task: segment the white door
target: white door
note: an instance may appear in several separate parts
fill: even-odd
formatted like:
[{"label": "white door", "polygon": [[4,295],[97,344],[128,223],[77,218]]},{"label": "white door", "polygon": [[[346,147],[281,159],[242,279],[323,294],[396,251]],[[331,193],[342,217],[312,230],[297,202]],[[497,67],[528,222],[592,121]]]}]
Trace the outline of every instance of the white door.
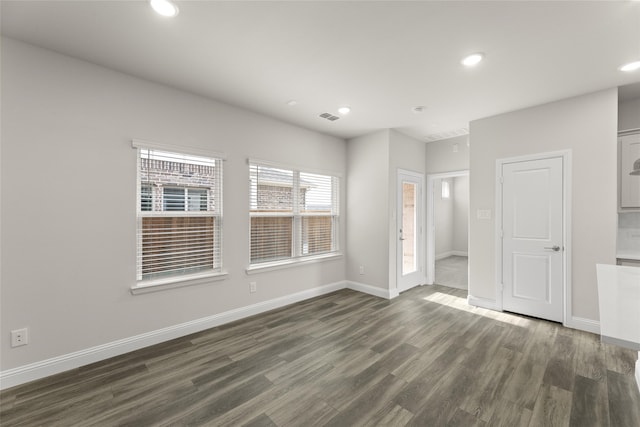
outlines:
[{"label": "white door", "polygon": [[502,164],[502,228],[503,238],[502,257],[503,309],[550,320],[562,322],[563,318],[564,245],[563,238],[563,158],[558,157]]},{"label": "white door", "polygon": [[405,172],[398,172],[398,178],[397,233],[398,242],[397,247],[397,283],[398,291],[401,292],[424,283],[422,253],[423,244],[422,221],[422,183],[423,179],[422,175]]}]

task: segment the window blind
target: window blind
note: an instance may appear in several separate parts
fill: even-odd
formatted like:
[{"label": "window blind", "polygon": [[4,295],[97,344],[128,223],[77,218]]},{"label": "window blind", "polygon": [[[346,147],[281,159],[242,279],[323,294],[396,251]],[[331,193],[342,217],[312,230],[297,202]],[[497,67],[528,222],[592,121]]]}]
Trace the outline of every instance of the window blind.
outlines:
[{"label": "window blind", "polygon": [[308,255],[332,252],[335,248],[335,224],[338,212],[337,187],[337,178],[330,176],[300,172],[299,176],[300,194],[298,201],[298,207],[301,217],[300,223],[299,244],[301,255]]},{"label": "window blind", "polygon": [[272,262],[337,251],[338,187],[338,177],[310,173],[251,162],[250,167],[251,265]]},{"label": "window blind", "polygon": [[137,279],[143,280],[211,271],[221,271],[222,258],[221,254],[222,196],[222,159],[140,148],[138,160],[138,170],[139,186],[137,208],[138,217],[137,232],[138,249],[137,254]]}]

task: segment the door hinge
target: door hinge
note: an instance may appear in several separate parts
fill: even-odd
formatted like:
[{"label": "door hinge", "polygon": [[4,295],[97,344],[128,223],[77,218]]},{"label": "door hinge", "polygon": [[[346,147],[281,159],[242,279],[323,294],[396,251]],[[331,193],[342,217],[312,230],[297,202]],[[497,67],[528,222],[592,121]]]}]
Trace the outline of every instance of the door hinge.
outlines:
[{"label": "door hinge", "polygon": [[500,184],[503,184],[504,180],[503,176],[500,176],[499,179]]}]

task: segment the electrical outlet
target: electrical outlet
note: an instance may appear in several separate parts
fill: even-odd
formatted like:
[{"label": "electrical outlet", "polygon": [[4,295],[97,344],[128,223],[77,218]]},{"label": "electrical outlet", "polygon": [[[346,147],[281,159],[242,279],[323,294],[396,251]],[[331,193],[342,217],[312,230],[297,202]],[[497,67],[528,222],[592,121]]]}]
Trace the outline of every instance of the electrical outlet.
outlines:
[{"label": "electrical outlet", "polygon": [[257,290],[257,283],[255,282],[250,282],[249,286],[250,292],[251,293],[255,293]]},{"label": "electrical outlet", "polygon": [[20,329],[11,331],[11,347],[15,347],[22,346],[28,344],[28,328],[24,328]]},{"label": "electrical outlet", "polygon": [[360,275],[364,275],[365,274],[364,271],[364,266],[360,266],[359,269],[359,273]]}]

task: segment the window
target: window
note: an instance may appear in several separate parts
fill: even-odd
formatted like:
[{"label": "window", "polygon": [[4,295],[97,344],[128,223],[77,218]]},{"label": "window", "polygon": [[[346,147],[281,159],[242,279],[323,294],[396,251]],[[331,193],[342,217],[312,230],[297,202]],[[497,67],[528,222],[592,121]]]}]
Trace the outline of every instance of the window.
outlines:
[{"label": "window", "polygon": [[252,266],[307,257],[334,253],[338,251],[337,234],[339,214],[338,203],[339,178],[335,176],[309,173],[251,162],[250,169],[251,262]]},{"label": "window", "polygon": [[165,211],[207,211],[208,189],[165,187],[163,189],[163,206]]},{"label": "window", "polygon": [[145,148],[139,148],[138,165],[139,190],[137,232],[138,247],[137,256],[137,279],[141,281],[182,276],[199,273],[215,273],[221,271],[222,173],[222,159],[203,157]]},{"label": "window", "polygon": [[441,198],[444,199],[449,199],[450,197],[450,182],[447,180],[442,180],[441,185]]}]

